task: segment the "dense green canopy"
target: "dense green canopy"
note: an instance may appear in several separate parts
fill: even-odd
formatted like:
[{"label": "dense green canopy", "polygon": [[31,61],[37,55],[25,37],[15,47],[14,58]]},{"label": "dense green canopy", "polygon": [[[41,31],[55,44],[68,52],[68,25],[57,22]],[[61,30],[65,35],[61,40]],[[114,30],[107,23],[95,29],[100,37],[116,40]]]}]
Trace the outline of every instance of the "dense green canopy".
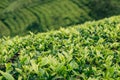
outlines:
[{"label": "dense green canopy", "polygon": [[4,79],[15,80],[46,80],[77,80],[75,79],[84,80],[119,80],[120,78],[120,16],[117,16],[106,19],[100,20],[101,21],[88,22],[84,24],[80,25],[74,26],[71,28],[63,29],[63,28],[57,31],[52,31],[45,33],[41,33],[36,35],[32,33],[29,35],[25,37],[16,37],[11,39],[7,38],[0,39],[0,78]]},{"label": "dense green canopy", "polygon": [[120,3],[119,0],[107,0],[103,1],[99,0],[0,0],[0,37],[5,36],[13,36],[18,34],[21,35],[28,33],[28,31],[37,32],[43,32],[51,30],[58,29],[62,26],[62,27],[66,27],[72,25],[79,24],[84,22],[90,20],[98,19],[111,16],[111,15],[115,15],[120,13],[120,6],[119,8]]}]

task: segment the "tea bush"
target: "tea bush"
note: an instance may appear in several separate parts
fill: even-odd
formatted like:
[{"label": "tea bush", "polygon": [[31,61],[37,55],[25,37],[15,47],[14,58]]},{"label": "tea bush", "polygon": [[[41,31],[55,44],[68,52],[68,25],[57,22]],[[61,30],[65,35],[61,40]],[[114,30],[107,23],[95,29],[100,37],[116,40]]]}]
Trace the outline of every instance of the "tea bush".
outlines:
[{"label": "tea bush", "polygon": [[120,58],[119,60],[120,54],[120,16],[114,16],[116,17],[107,18],[102,20],[90,22],[81,25],[77,25],[73,27],[65,29],[63,28],[57,31],[52,31],[45,33],[41,33],[36,35],[32,33],[29,35],[25,37],[20,37],[18,36],[11,39],[7,37],[0,39],[0,79],[2,80],[6,79],[11,80],[60,80],[99,80],[119,80],[120,78]]}]

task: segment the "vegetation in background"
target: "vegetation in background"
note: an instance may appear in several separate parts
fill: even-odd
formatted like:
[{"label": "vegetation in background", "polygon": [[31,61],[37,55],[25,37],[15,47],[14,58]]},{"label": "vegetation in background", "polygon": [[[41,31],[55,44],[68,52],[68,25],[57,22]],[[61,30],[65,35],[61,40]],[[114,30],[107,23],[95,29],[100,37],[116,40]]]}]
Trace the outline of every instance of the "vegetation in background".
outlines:
[{"label": "vegetation in background", "polygon": [[40,79],[47,80],[75,80],[79,79],[84,80],[120,80],[120,49],[120,16],[116,16],[110,18],[101,20],[96,22],[88,22],[84,24],[65,29],[63,29],[63,28],[58,31],[52,31],[45,33],[38,34],[36,35],[32,33],[29,35],[25,37],[14,37],[13,39],[5,38],[0,39],[0,79],[5,80],[3,79],[14,80],[36,80]]},{"label": "vegetation in background", "polygon": [[[43,1],[39,0],[25,0],[27,1],[19,0],[6,0],[1,3],[0,4],[1,7],[3,7],[1,11],[1,19],[0,17],[1,24],[0,28],[3,28],[1,29],[0,30],[1,34],[0,36],[5,35],[14,35],[18,34],[27,33],[27,31],[40,32],[49,31],[47,30],[52,30],[60,28],[60,26],[64,26],[62,27],[68,26],[74,24],[82,23],[86,21],[87,20],[91,20],[91,19],[88,14],[89,11],[86,11],[81,8],[79,8],[76,4],[69,0],[62,0],[64,1],[58,0],[47,0]],[[82,5],[83,7],[85,6],[83,5]],[[4,4],[6,5],[3,5]]]},{"label": "vegetation in background", "polygon": [[103,1],[99,0],[89,0],[87,4],[91,10],[90,12],[90,16],[94,18],[95,19],[100,19],[105,17],[109,17],[115,15],[119,15],[120,13],[120,1],[118,0],[101,0]]}]

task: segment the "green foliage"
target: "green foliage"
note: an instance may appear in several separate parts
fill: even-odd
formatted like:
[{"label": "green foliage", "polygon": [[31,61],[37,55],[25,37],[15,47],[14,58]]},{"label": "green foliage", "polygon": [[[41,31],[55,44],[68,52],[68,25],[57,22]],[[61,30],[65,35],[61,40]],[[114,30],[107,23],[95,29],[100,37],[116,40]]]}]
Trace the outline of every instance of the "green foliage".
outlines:
[{"label": "green foliage", "polygon": [[85,22],[85,21],[104,18],[104,17],[108,17],[114,15],[119,15],[120,13],[120,1],[118,0],[103,0],[105,1],[97,0],[58,0],[0,0],[0,38],[4,36],[14,36],[18,34],[19,35],[24,35],[31,31],[35,33],[40,32],[44,32],[46,31],[59,29],[61,26],[64,27],[66,27],[72,25],[80,24]]},{"label": "green foliage", "polygon": [[0,71],[1,74],[8,80],[14,80],[14,79],[10,74],[6,72]]},{"label": "green foliage", "polygon": [[91,1],[87,1],[89,2],[87,3],[90,9],[91,9],[90,14],[90,16],[96,19],[100,19],[105,17],[109,17],[113,15],[119,15],[120,13],[120,1],[118,0],[102,0],[104,1],[98,0],[89,0]]},{"label": "green foliage", "polygon": [[[71,28],[63,29],[63,28],[57,31],[52,31],[45,33],[41,33],[36,35],[32,33],[29,35],[25,37],[16,37],[11,39],[7,38],[4,38],[0,39],[0,72],[2,71],[2,75],[0,74],[0,79],[8,78],[8,77],[12,79],[14,77],[15,80],[39,80],[37,79],[44,80],[78,80],[76,79],[83,80],[119,80],[120,78],[120,58],[119,60],[120,54],[120,16],[116,16],[111,18],[101,20],[96,22],[95,21],[91,22],[88,22],[82,25],[75,26]],[[6,75],[8,76],[3,76]]]}]

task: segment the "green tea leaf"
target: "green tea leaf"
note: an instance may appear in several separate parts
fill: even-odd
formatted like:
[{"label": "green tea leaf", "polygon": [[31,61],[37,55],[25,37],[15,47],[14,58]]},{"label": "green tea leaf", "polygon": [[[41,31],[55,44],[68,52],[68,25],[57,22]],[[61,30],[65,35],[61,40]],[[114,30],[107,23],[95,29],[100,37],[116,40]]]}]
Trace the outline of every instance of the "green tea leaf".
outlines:
[{"label": "green tea leaf", "polygon": [[38,66],[35,62],[35,60],[31,60],[30,63],[31,61],[32,68],[37,74],[38,72]]},{"label": "green tea leaf", "polygon": [[13,76],[10,74],[6,72],[4,72],[0,70],[0,73],[8,80],[15,80]]}]

